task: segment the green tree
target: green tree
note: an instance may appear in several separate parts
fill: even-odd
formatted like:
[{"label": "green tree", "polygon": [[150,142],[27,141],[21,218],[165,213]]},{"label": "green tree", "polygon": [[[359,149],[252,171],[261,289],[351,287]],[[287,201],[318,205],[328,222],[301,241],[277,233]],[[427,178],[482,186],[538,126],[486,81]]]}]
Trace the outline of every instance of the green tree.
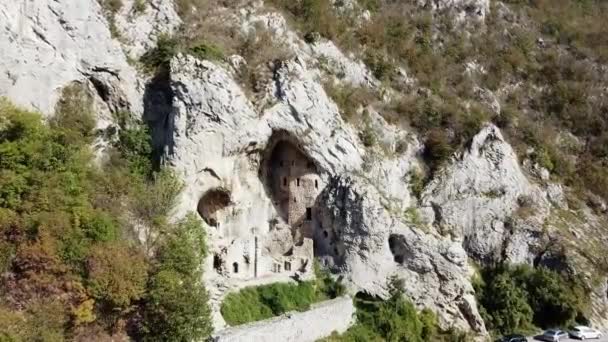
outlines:
[{"label": "green tree", "polygon": [[208,304],[208,295],[202,281],[202,263],[207,253],[204,232],[201,221],[193,214],[189,214],[166,238],[158,250],[157,263],[151,276],[145,301],[143,313],[144,318],[143,337],[144,341],[184,341],[203,340],[210,335],[212,329]]},{"label": "green tree", "polygon": [[137,300],[143,297],[146,289],[147,267],[143,254],[131,247],[121,244],[116,243],[114,244],[101,244],[93,247],[87,260],[87,271],[88,287],[93,296],[99,300],[105,301],[109,303],[114,307],[123,308],[127,307]]},{"label": "green tree", "polygon": [[502,333],[506,333],[520,330],[524,328],[530,327],[532,323],[533,313],[527,300],[526,294],[508,274],[500,274],[492,280],[492,281],[485,290],[487,294],[482,304],[487,312],[491,313],[488,321],[490,328]]}]

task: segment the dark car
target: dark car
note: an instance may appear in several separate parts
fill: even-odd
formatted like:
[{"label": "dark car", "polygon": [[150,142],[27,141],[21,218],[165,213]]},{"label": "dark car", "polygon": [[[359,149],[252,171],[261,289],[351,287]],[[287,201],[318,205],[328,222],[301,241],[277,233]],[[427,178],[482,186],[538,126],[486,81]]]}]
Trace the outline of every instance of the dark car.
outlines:
[{"label": "dark car", "polygon": [[525,336],[517,334],[510,334],[512,335],[507,335],[498,340],[498,342],[527,342],[527,340]]}]

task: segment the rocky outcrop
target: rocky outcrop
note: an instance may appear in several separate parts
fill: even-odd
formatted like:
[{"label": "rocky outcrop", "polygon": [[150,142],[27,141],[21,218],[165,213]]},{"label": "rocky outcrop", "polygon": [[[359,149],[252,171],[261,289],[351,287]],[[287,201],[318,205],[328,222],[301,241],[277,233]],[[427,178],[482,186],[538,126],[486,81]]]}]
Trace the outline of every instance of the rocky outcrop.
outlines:
[{"label": "rocky outcrop", "polygon": [[[529,182],[520,167],[516,156],[510,145],[505,141],[497,127],[489,125],[473,138],[469,147],[459,155],[454,157],[453,162],[439,173],[426,188],[422,196],[422,205],[433,209],[435,226],[462,239],[464,247],[470,255],[481,261],[500,260],[504,249],[508,248],[509,241],[517,245],[509,247],[513,250],[527,247],[527,242],[520,246],[522,236],[511,236],[511,225],[518,210],[543,211],[547,214],[548,204],[540,190]],[[527,260],[527,256],[520,260],[512,260],[521,262]],[[522,240],[528,241],[527,237]]]},{"label": "rocky outcrop", "polygon": [[450,12],[454,15],[456,20],[460,22],[475,21],[482,21],[489,12],[490,8],[490,0],[417,0],[417,3],[422,6],[429,8],[435,11],[445,11]]},{"label": "rocky outcrop", "polygon": [[174,1],[158,0],[146,1],[142,3],[135,0],[122,0],[122,6],[119,12],[114,18],[114,24],[125,49],[131,58],[135,59],[138,58],[149,49],[155,46],[158,37],[163,34],[170,36],[174,33],[182,23],[182,21],[176,12]]},{"label": "rocky outcrop", "polygon": [[[362,161],[362,153],[353,130],[344,123],[340,117],[337,106],[328,98],[321,86],[298,60],[290,61],[276,70],[274,90],[276,104],[262,113],[256,112],[245,94],[225,69],[208,61],[199,61],[189,56],[180,56],[172,61],[172,77],[171,84],[174,95],[174,111],[168,119],[172,126],[167,130],[168,160],[182,174],[186,182],[191,185],[180,204],[184,211],[191,210],[204,189],[196,186],[206,178],[201,176],[206,173],[210,179],[237,179],[242,177],[233,177],[234,166],[224,166],[227,160],[239,160],[259,163],[259,158],[253,154],[262,152],[274,133],[280,134],[291,140],[316,163],[323,172],[337,173],[358,168]],[[251,175],[257,179],[257,170],[253,169]]]},{"label": "rocky outcrop", "polygon": [[[119,44],[112,36],[99,4],[93,0],[78,1],[60,0],[42,0],[17,2],[11,1],[0,1],[0,20],[1,24],[0,49],[4,53],[0,63],[0,96],[6,96],[19,105],[36,109],[46,115],[51,114],[60,94],[61,88],[73,81],[90,81],[101,92],[100,97],[111,95],[105,102],[120,104],[121,109],[142,113],[141,103],[142,87],[138,81],[134,69],[128,64]],[[105,124],[109,124],[109,117],[104,117]]]},{"label": "rocky outcrop", "polygon": [[[237,209],[222,222],[222,227],[246,236],[250,227],[258,227],[258,232],[272,236],[269,223],[277,214],[257,173],[266,147],[277,134],[291,142],[317,164],[325,179],[333,179],[317,203],[323,214],[322,225],[335,231],[339,255],[335,255],[335,266],[347,279],[353,289],[380,295],[385,295],[388,277],[395,274],[407,279],[406,292],[420,307],[429,307],[437,311],[443,325],[475,330],[483,334],[485,329],[477,310],[470,281],[466,254],[459,243],[411,227],[385,208],[386,198],[377,190],[389,189],[394,180],[390,172],[376,182],[370,182],[371,177],[332,178],[342,174],[360,172],[363,152],[354,134],[342,120],[336,106],[325,94],[321,86],[297,59],[284,64],[275,71],[275,105],[260,113],[256,113],[246,96],[225,69],[218,65],[182,55],[172,61],[172,88],[174,95],[174,110],[169,121],[173,124],[168,160],[181,174],[188,186],[179,202],[180,209],[184,212],[196,207],[199,199],[210,188],[221,188],[231,192],[231,206]],[[403,161],[394,165],[412,165],[413,154],[405,152]],[[221,237],[210,231],[212,243],[219,242]],[[387,129],[387,123],[378,122],[376,129]],[[209,274],[211,278],[214,271],[209,264]],[[411,149],[415,151],[417,145],[413,143]],[[382,170],[392,170],[388,165]]]},{"label": "rocky outcrop", "polygon": [[485,326],[477,310],[473,289],[469,280],[471,273],[468,266],[466,253],[459,242],[430,233],[402,222],[398,215],[394,215],[381,206],[380,194],[364,180],[350,177],[340,177],[332,180],[320,200],[324,209],[323,226],[332,229],[338,253],[333,256],[334,270],[343,275],[353,291],[362,291],[375,295],[386,296],[388,278],[395,275],[405,280],[405,293],[421,308],[425,307],[437,312],[441,324],[446,328],[452,326],[461,329],[471,329],[481,334],[485,334]]},{"label": "rocky outcrop", "polygon": [[[264,165],[275,142],[284,140],[301,152],[317,169],[324,189],[316,202],[327,238],[321,259],[344,279],[353,292],[362,291],[381,296],[386,295],[387,279],[394,274],[405,279],[405,291],[418,307],[429,307],[437,313],[442,326],[473,330],[482,335],[486,333],[474,300],[468,257],[483,263],[502,261],[554,266],[581,277],[592,294],[592,322],[608,327],[605,311],[608,300],[606,276],[596,274],[606,247],[605,220],[582,203],[579,209],[571,209],[563,187],[552,182],[548,171],[531,164],[527,174],[498,128],[489,124],[427,184],[419,202],[409,192],[410,171],[418,165],[417,157],[423,148],[416,136],[387,123],[372,106],[366,109],[370,116],[365,128],[378,139],[377,147],[363,148],[354,125],[344,121],[337,106],[325,92],[321,83],[324,77],[340,84],[373,89],[389,97],[398,95],[380,83],[360,60],[340,50],[334,43],[320,37],[301,38],[279,13],[267,11],[260,1],[218,17],[220,22],[245,35],[264,28],[289,52],[289,58],[269,63],[262,104],[238,83],[235,69],[247,61],[236,55],[227,59],[231,65],[180,55],[171,60],[171,74],[150,80],[129,64],[154,45],[159,34],[175,32],[181,23],[172,1],[151,0],[142,9],[136,0],[123,0],[123,6],[109,22],[97,0],[43,0],[19,2],[0,0],[0,94],[18,104],[51,115],[63,87],[74,82],[84,85],[93,95],[100,129],[113,124],[112,113],[128,110],[153,125],[155,147],[162,149],[166,164],[172,167],[186,184],[177,206],[175,218],[198,208],[208,224],[209,246],[223,256],[241,253],[248,260],[257,252],[247,248],[257,242],[270,253],[298,255],[291,249],[293,236],[289,226],[277,219],[280,215],[268,188]],[[339,325],[324,325],[335,318],[332,309],[321,307],[317,318],[304,312],[301,319],[280,318],[267,326],[256,324],[252,330],[283,340],[300,339],[310,324],[320,325],[319,331],[347,329],[349,313],[340,317]],[[291,281],[288,275],[247,280],[243,274],[229,279],[211,256],[206,262],[206,275],[217,327],[225,325],[219,313],[219,302],[228,290],[277,281]],[[461,23],[482,21],[489,11],[489,0],[417,0],[418,4],[439,13],[452,12]],[[500,112],[500,103],[493,93],[477,87],[473,93],[494,112]],[[357,6],[355,1],[342,2],[341,14],[347,15]],[[401,69],[402,84],[412,87],[417,83]],[[212,203],[200,203],[216,193],[223,194]],[[597,210],[605,211],[605,203],[596,203]],[[350,303],[339,315],[353,311]],[[466,69],[481,71],[475,64]],[[237,329],[235,337],[247,331]],[[296,335],[275,335],[279,331]],[[417,221],[407,215],[422,216]],[[325,239],[323,230],[316,238]]]},{"label": "rocky outcrop", "polygon": [[218,333],[210,339],[215,342],[265,341],[274,342],[314,342],[335,332],[343,334],[353,322],[355,310],[351,297],[342,297],[315,305],[308,312],[290,312],[279,317],[224,330]]}]

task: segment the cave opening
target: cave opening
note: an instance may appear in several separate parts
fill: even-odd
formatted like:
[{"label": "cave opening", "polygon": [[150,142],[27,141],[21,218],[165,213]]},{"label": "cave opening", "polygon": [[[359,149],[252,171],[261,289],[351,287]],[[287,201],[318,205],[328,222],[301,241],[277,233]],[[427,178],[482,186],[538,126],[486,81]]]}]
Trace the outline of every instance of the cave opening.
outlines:
[{"label": "cave opening", "polygon": [[[299,240],[307,238],[313,238],[316,222],[314,222],[313,211],[318,195],[321,181],[314,162],[305,154],[286,132],[275,132],[268,143],[260,168],[259,174],[263,179],[268,194],[279,216],[283,221],[291,226]],[[296,245],[301,243],[303,241],[297,241]]]},{"label": "cave opening", "polygon": [[231,194],[227,189],[217,188],[208,191],[200,198],[197,209],[200,216],[209,226],[218,227],[220,224],[218,214],[220,211],[230,206],[231,202]]}]

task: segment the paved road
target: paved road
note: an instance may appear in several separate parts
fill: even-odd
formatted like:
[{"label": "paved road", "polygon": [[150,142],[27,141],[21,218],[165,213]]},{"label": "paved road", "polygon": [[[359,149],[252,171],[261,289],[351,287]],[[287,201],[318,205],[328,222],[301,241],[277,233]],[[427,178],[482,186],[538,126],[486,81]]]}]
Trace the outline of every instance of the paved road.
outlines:
[{"label": "paved road", "polygon": [[[604,336],[600,339],[589,339],[585,340],[585,342],[587,341],[604,342],[608,342],[608,338],[604,333]],[[581,340],[567,338],[565,339],[563,339],[559,342],[568,342],[579,341]],[[540,341],[541,340],[537,340],[533,338],[535,337],[528,337],[528,341],[532,342],[536,341]]]}]

